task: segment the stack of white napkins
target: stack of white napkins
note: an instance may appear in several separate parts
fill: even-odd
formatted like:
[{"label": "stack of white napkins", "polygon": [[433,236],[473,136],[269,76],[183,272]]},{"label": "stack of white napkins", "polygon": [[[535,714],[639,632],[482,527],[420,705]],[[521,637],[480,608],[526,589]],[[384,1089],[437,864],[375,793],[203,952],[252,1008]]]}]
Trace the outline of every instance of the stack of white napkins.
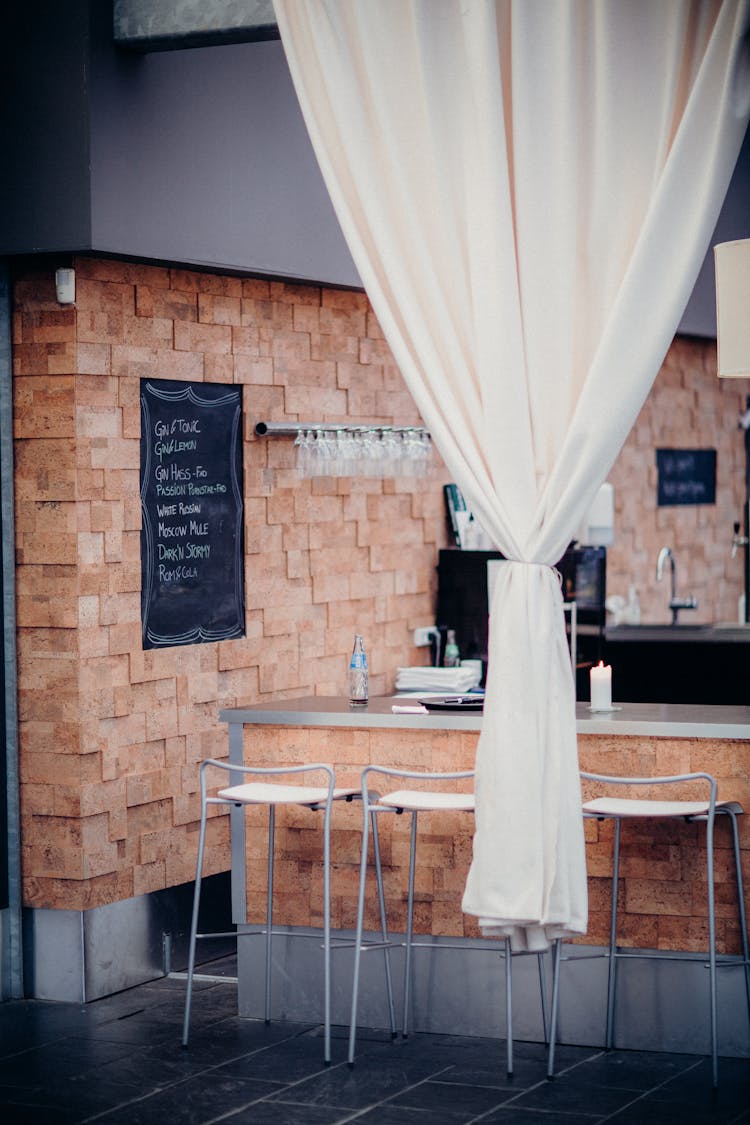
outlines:
[{"label": "stack of white napkins", "polygon": [[396,690],[404,691],[443,692],[452,694],[466,692],[479,684],[481,676],[480,671],[473,667],[421,667],[401,667],[397,669]]}]

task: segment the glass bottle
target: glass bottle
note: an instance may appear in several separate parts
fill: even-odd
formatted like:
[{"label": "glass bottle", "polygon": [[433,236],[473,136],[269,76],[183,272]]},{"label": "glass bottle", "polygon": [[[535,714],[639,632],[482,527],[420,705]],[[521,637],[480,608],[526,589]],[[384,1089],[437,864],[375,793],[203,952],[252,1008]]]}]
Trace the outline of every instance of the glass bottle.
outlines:
[{"label": "glass bottle", "polygon": [[458,667],[460,664],[460,655],[458,646],[456,642],[455,630],[449,629],[447,633],[447,638],[444,659],[444,667]]},{"label": "glass bottle", "polygon": [[361,634],[356,634],[349,666],[349,702],[355,704],[366,704],[369,698],[368,689],[368,663]]}]

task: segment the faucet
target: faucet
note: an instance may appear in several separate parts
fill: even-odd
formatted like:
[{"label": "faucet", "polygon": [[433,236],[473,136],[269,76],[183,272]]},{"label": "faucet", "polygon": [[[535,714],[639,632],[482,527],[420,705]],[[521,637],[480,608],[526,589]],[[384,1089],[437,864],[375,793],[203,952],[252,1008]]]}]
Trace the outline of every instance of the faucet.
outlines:
[{"label": "faucet", "polygon": [[740,534],[740,521],[734,521],[734,531],[731,550],[731,557],[735,558],[740,548],[743,552],[744,594],[744,610],[741,621],[745,624],[750,624],[750,499],[746,499],[743,506],[744,533]]},{"label": "faucet", "polygon": [[676,570],[674,556],[671,548],[664,546],[659,552],[656,568],[656,580],[660,581],[663,576],[664,564],[669,559],[671,574],[671,591],[669,605],[672,615],[671,625],[677,625],[678,614],[681,609],[695,609],[699,606],[693,594],[678,598],[676,594]]},{"label": "faucet", "polygon": [[746,547],[749,541],[748,536],[740,534],[740,521],[735,521],[733,525],[733,535],[731,551],[731,558],[735,558],[740,547]]}]

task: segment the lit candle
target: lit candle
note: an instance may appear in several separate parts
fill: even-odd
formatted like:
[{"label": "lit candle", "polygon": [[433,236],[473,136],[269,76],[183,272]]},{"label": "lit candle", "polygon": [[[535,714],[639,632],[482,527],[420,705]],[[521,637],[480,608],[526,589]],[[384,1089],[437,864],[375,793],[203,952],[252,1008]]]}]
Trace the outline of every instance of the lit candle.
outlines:
[{"label": "lit candle", "polygon": [[605,665],[601,660],[598,665],[591,668],[590,673],[591,710],[606,710],[611,709],[612,703],[612,666]]}]

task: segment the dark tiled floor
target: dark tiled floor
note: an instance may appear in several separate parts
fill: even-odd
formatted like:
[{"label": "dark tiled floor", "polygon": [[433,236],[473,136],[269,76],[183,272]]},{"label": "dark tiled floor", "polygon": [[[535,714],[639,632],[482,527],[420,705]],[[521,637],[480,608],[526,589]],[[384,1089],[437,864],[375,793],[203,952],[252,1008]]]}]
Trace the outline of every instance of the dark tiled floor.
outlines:
[{"label": "dark tiled floor", "polygon": [[[496,1040],[420,1034],[402,1042],[378,1032],[360,1034],[355,1069],[346,1067],[346,1028],[335,1029],[332,1067],[322,1066],[322,1034],[320,1026],[238,1020],[234,984],[219,980],[197,984],[189,1049],[180,1046],[185,981],[167,978],[84,1006],[30,1001],[0,1003],[0,1122],[52,1125],[94,1121],[107,1125],[200,1125],[221,1121],[234,1125],[331,1125],[352,1121],[369,1125],[573,1125],[675,1125],[750,1125],[750,1061],[721,1059],[719,1093],[711,1093],[708,1060],[695,1056],[558,1047],[556,1080],[547,1082],[545,1052],[541,1044],[516,1043],[514,1079],[506,1079],[504,1043]],[[212,974],[231,973],[231,961],[211,965]]]}]

